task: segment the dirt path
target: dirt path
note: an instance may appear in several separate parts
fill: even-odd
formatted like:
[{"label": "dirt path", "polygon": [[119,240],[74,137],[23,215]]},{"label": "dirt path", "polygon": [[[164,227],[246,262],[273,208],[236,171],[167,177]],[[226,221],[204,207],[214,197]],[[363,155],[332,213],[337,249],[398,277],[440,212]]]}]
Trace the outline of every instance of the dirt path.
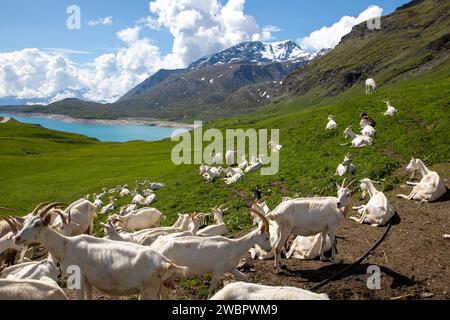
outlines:
[{"label": "dirt path", "polygon": [[12,119],[9,117],[4,117],[4,119],[3,117],[1,121],[0,119],[0,124],[6,123],[10,121]]},{"label": "dirt path", "polygon": [[[410,193],[411,187],[403,186],[386,194],[397,210],[399,218],[394,222],[388,235],[381,245],[361,264],[353,268],[341,277],[322,288],[319,292],[328,294],[331,299],[341,299],[364,300],[401,298],[399,299],[450,299],[450,241],[442,236],[450,233],[450,192],[439,202],[428,204],[421,204],[396,198],[397,193]],[[341,264],[334,265],[318,261],[282,260],[286,267],[281,275],[275,275],[273,268],[273,261],[253,261],[248,255],[246,259],[251,268],[245,272],[249,277],[249,282],[280,286],[293,286],[308,289],[333,275],[365,253],[383,233],[385,229],[361,225],[347,219],[338,231],[338,256]],[[373,265],[379,266],[382,273],[381,290],[371,290],[367,288],[367,268]],[[181,299],[198,299],[195,288],[188,290],[178,288],[177,292],[173,292],[174,296]],[[449,186],[450,164],[443,164],[432,168],[441,173]],[[97,294],[97,299],[101,296]]]}]

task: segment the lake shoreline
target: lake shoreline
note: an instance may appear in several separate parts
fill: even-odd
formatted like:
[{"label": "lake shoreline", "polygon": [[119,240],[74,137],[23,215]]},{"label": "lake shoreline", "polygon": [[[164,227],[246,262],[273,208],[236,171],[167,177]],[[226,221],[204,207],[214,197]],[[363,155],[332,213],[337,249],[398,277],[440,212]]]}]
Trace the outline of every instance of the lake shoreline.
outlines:
[{"label": "lake shoreline", "polygon": [[52,114],[32,113],[24,113],[20,112],[8,111],[3,114],[9,114],[13,116],[27,117],[34,118],[44,118],[54,120],[56,120],[67,123],[75,123],[93,125],[114,125],[125,126],[129,125],[146,126],[152,126],[161,128],[184,129],[191,130],[195,128],[193,124],[189,124],[177,122],[164,121],[160,120],[143,118],[129,118],[107,119],[90,119],[74,118],[69,116],[63,115]]}]

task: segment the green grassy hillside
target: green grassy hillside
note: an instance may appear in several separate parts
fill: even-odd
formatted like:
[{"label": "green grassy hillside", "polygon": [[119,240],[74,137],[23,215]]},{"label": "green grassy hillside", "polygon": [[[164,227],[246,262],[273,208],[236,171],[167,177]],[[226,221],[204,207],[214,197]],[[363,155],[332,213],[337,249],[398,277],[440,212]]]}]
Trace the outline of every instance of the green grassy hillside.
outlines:
[{"label": "green grassy hillside", "polygon": [[[207,185],[198,174],[198,166],[176,166],[171,163],[170,156],[174,143],[168,140],[159,142],[102,143],[81,136],[53,131],[12,121],[0,125],[0,206],[12,208],[24,214],[42,201],[73,201],[88,193],[99,192],[102,187],[111,187],[126,183],[134,185],[134,180],[147,178],[167,184],[167,188],[157,192],[159,200],[155,205],[169,217],[165,224],[171,224],[178,212],[206,212],[213,206],[227,202],[231,213],[224,217],[230,230],[238,231],[249,227],[248,202],[251,198],[253,188],[258,185],[262,187],[265,194],[271,196],[270,205],[275,206],[283,196],[306,195],[335,195],[335,170],[345,154],[351,151],[354,155],[354,163],[358,166],[357,178],[386,179],[382,187],[387,190],[403,181],[402,177],[391,175],[413,156],[423,159],[427,164],[448,162],[450,158],[449,144],[450,136],[449,88],[450,84],[449,67],[448,63],[435,68],[425,75],[384,88],[369,97],[359,90],[317,103],[302,103],[301,98],[279,106],[285,114],[259,114],[239,119],[221,120],[207,126],[219,128],[280,128],[283,147],[281,154],[281,167],[278,175],[263,177],[256,173],[247,175],[244,181],[227,188],[221,180]],[[342,131],[349,125],[359,126],[358,115],[364,110],[378,120],[375,146],[360,150],[354,150],[339,145],[345,142]],[[380,114],[386,109],[382,100],[388,96],[400,113],[394,118],[386,118]],[[340,126],[338,131],[331,133],[325,132],[326,116],[333,113]],[[127,197],[121,204],[132,200]]]}]

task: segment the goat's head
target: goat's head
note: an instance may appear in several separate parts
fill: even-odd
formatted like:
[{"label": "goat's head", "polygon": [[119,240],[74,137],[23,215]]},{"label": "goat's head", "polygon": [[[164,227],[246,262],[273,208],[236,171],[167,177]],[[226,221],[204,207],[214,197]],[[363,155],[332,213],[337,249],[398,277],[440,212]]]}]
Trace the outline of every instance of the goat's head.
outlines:
[{"label": "goat's head", "polygon": [[346,137],[350,136],[353,132],[353,126],[349,126],[349,127],[345,129],[344,134],[345,138]]},{"label": "goat's head", "polygon": [[346,179],[344,179],[343,183],[341,186],[337,185],[338,190],[337,197],[337,208],[340,209],[348,207],[352,202],[352,192],[350,188],[351,186],[355,181],[353,181],[349,184],[347,186],[345,185]]},{"label": "goat's head", "polygon": [[360,187],[362,191],[362,199],[365,199],[367,196],[369,189],[369,184],[370,184],[373,182],[369,179],[364,179],[360,180]]},{"label": "goat's head", "polygon": [[351,160],[352,155],[351,154],[347,154],[344,159],[343,164],[345,166],[347,166],[351,164],[352,162],[352,158]]},{"label": "goat's head", "polygon": [[334,116],[333,115],[329,115],[328,118],[329,121],[333,121],[334,120]]},{"label": "goat's head", "polygon": [[105,224],[106,223],[100,223],[100,224],[104,229],[106,236],[109,237],[114,234],[117,233],[116,227],[114,225],[111,221],[109,221]]},{"label": "goat's head", "polygon": [[35,210],[35,214],[30,217],[24,223],[23,227],[20,231],[14,238],[15,244],[18,245],[26,244],[37,241],[43,229],[49,227],[51,220],[51,214],[48,212],[51,210],[58,207],[65,207],[65,204],[59,203],[53,203],[46,206],[41,210]]},{"label": "goat's head", "polygon": [[49,214],[51,217],[52,213],[56,213],[60,217],[59,221],[58,221],[52,225],[52,228],[56,230],[61,234],[67,236],[71,236],[74,228],[79,227],[79,224],[76,223],[72,221],[70,211],[68,211],[67,215],[67,219],[66,217],[62,211],[58,209],[54,209],[49,211]]},{"label": "goat's head", "polygon": [[408,173],[412,173],[417,171],[418,169],[419,171],[420,164],[419,166],[420,160],[418,159],[412,158],[409,164],[406,169]]}]

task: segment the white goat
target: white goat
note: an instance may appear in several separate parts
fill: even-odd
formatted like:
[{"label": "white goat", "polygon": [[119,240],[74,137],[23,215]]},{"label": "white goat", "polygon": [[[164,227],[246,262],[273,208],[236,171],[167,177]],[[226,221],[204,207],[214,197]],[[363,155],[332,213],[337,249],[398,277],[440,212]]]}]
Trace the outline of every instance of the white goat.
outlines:
[{"label": "white goat", "polygon": [[271,148],[272,152],[277,153],[275,152],[280,152],[280,150],[281,150],[283,146],[276,143],[277,142],[271,141],[270,141],[268,145]]},{"label": "white goat", "polygon": [[247,168],[244,171],[245,174],[253,172],[255,172],[261,169],[263,165],[262,161],[260,159],[253,156],[251,161]]},{"label": "white goat", "polygon": [[373,138],[375,136],[376,132],[375,128],[369,125],[367,125],[361,130],[361,134],[364,136]]},{"label": "white goat", "polygon": [[110,200],[110,203],[102,208],[100,213],[103,215],[112,213],[115,210],[116,206],[116,199],[115,199],[111,197],[109,200]]},{"label": "white goat", "polygon": [[68,300],[68,298],[60,287],[54,283],[36,280],[10,280],[0,279],[0,300],[33,300],[37,301],[54,300]]},{"label": "white goat", "polygon": [[375,80],[371,78],[367,79],[365,84],[366,88],[366,94],[374,93],[377,88],[377,86]]},{"label": "white goat", "polygon": [[295,199],[282,202],[277,208],[270,213],[267,217],[277,223],[279,227],[275,249],[275,268],[279,271],[280,265],[281,253],[290,235],[311,236],[322,233],[323,237],[321,246],[320,255],[321,260],[325,260],[325,246],[326,236],[329,235],[332,245],[332,261],[337,263],[335,243],[336,231],[340,224],[351,211],[352,207],[352,200],[350,186],[353,182],[345,188],[345,178],[342,186],[338,186],[338,192],[337,197],[313,198]]},{"label": "white goat", "polygon": [[383,192],[378,191],[374,186],[372,181],[369,179],[362,179],[360,187],[363,192],[363,198],[366,198],[367,194],[368,194],[370,198],[369,202],[365,205],[358,207],[354,207],[353,210],[358,210],[362,217],[358,218],[354,217],[349,218],[361,224],[369,224],[374,227],[384,226],[388,223],[395,214],[395,210],[386,197]]},{"label": "white goat", "polygon": [[138,294],[144,299],[158,299],[161,294],[163,282],[168,280],[173,276],[184,275],[186,268],[177,266],[156,252],[148,248],[138,245],[96,238],[84,235],[70,238],[59,234],[49,227],[48,211],[53,208],[54,204],[50,204],[40,214],[26,221],[23,228],[15,237],[16,244],[20,245],[35,241],[42,243],[56,260],[60,262],[63,272],[67,271],[69,266],[78,266],[82,272],[82,287],[77,293],[79,299],[83,299],[85,292],[88,299],[92,299],[92,287],[96,288],[102,292],[114,296],[120,296]]},{"label": "white goat", "polygon": [[207,227],[197,232],[197,236],[203,237],[224,236],[228,233],[228,231],[225,224],[223,220],[223,213],[229,210],[227,209],[229,208],[222,208],[226,205],[222,205],[217,208],[213,208],[213,213],[216,224],[216,225],[207,226]]},{"label": "white goat", "polygon": [[28,279],[52,282],[57,284],[58,279],[60,272],[52,258],[51,258],[40,261],[24,263],[12,266],[5,269],[1,271],[0,277],[1,279],[16,280],[24,280]]},{"label": "white goat", "polygon": [[412,200],[421,201],[422,203],[426,203],[435,201],[439,199],[446,194],[447,190],[444,182],[442,181],[437,172],[430,171],[421,160],[413,158],[407,168],[407,172],[414,172],[419,171],[423,179],[418,183],[409,182],[406,184],[414,186],[414,187],[410,195],[406,196],[401,194],[397,196],[408,200]]},{"label": "white goat", "polygon": [[[268,252],[263,249],[257,244],[249,250],[252,259],[267,260],[274,259],[274,249]],[[279,227],[276,222],[269,220],[269,225],[270,241],[273,249],[276,243],[278,234]],[[261,200],[255,202],[252,207],[252,210],[255,210],[266,217],[270,212],[270,210],[266,203]],[[253,218],[253,224],[258,225],[262,222],[258,215],[251,211]],[[284,246],[281,253],[286,256],[287,254]],[[287,200],[282,199],[286,202]]]},{"label": "white goat", "polygon": [[384,114],[384,116],[388,116],[393,117],[399,111],[394,107],[392,106],[390,100],[386,99],[388,100],[384,100],[384,101],[386,104],[388,109],[387,110]]},{"label": "white goat", "polygon": [[126,205],[120,208],[119,215],[122,216],[127,215],[127,214],[137,210],[138,208],[139,207],[135,204],[128,204],[130,205]]},{"label": "white goat", "polygon": [[373,142],[372,138],[366,136],[358,135],[355,134],[352,129],[352,126],[349,126],[344,132],[345,137],[346,137],[350,136],[352,140],[352,146],[356,148],[361,148],[372,145],[374,143]]},{"label": "white goat", "polygon": [[233,176],[226,178],[224,178],[225,184],[230,185],[236,183],[240,181],[244,178],[245,174],[242,172],[236,172]]},{"label": "white goat", "polygon": [[339,164],[339,165],[337,168],[335,175],[342,177],[347,174],[354,175],[356,171],[356,167],[352,162],[351,155],[349,154],[347,154],[344,159],[343,163]]},{"label": "white goat", "polygon": [[226,153],[225,157],[226,163],[229,166],[231,166],[235,164],[236,163],[235,158],[235,154],[236,156],[237,151],[228,150]]},{"label": "white goat", "polygon": [[334,130],[338,128],[338,126],[334,119],[335,118],[331,115],[329,116],[328,117],[328,122],[326,128],[326,130]]},{"label": "white goat", "polygon": [[[286,256],[287,260],[291,258],[305,260],[313,260],[317,258],[321,255],[320,247],[323,241],[323,236],[321,232],[317,236],[306,237],[298,236],[294,241],[291,246],[289,251]],[[324,251],[327,252],[331,249],[331,239],[327,234]]]},{"label": "white goat", "polygon": [[169,259],[185,266],[189,269],[188,276],[201,276],[207,273],[211,273],[212,277],[210,291],[210,296],[217,287],[220,280],[224,274],[229,272],[236,276],[241,280],[246,279],[245,275],[236,269],[241,259],[254,244],[258,244],[267,251],[271,251],[271,246],[268,232],[269,224],[265,216],[260,215],[263,222],[261,227],[247,235],[238,239],[230,239],[223,237],[211,237],[207,238],[199,237],[167,238],[159,239],[150,247]]},{"label": "white goat", "polygon": [[213,300],[220,300],[225,301],[229,300],[242,301],[259,301],[270,300],[274,301],[278,300],[282,301],[287,300],[329,300],[329,297],[325,294],[319,294],[309,291],[292,287],[280,287],[266,286],[241,282],[237,282],[228,285],[221,290],[210,299]]},{"label": "white goat", "polygon": [[160,223],[163,216],[161,212],[154,208],[143,208],[132,212],[124,216],[113,215],[108,219],[111,221],[123,230],[129,232],[133,232],[160,226]]},{"label": "white goat", "polygon": [[[61,232],[67,236],[75,236],[83,234],[87,234],[92,235],[94,227],[94,221],[96,217],[96,207],[89,200],[81,199],[71,204],[67,209],[66,209],[57,217],[55,219],[52,224],[52,227]],[[66,218],[68,221],[67,223]]]},{"label": "white goat", "polygon": [[243,155],[241,159],[241,161],[238,166],[239,169],[244,170],[248,167],[249,164],[247,160],[245,155]]}]

